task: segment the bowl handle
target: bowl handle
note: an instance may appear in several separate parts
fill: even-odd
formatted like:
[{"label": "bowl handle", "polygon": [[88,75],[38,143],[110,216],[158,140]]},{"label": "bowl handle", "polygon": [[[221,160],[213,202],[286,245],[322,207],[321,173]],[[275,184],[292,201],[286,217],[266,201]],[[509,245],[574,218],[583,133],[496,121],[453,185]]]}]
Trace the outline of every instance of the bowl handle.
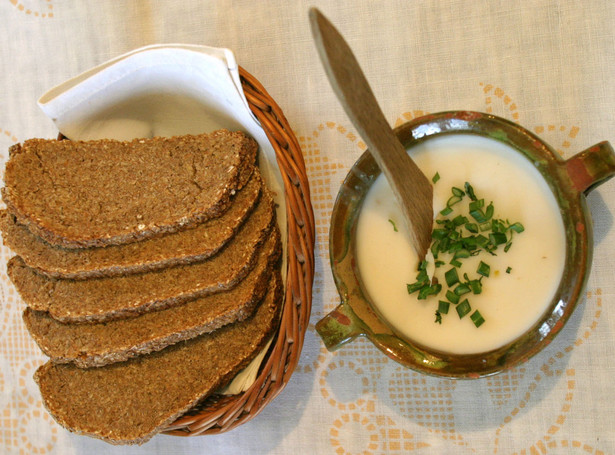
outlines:
[{"label": "bowl handle", "polygon": [[603,183],[615,175],[615,153],[609,142],[603,141],[577,154],[565,161],[566,170],[574,188],[579,192],[583,192],[586,195],[599,185]]},{"label": "bowl handle", "polygon": [[315,326],[316,330],[322,339],[326,347],[330,351],[338,350],[337,349],[361,335],[366,335],[361,328],[361,322],[357,317],[349,305],[345,303],[342,303],[320,320]]}]

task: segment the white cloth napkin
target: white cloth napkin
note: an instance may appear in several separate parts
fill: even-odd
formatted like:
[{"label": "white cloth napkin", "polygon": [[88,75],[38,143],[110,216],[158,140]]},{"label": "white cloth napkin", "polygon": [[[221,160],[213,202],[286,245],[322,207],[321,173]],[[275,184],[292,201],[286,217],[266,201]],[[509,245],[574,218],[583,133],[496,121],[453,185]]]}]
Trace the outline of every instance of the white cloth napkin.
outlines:
[{"label": "white cloth napkin", "polygon": [[89,139],[112,138],[124,140],[140,137],[198,133],[218,128],[241,129],[256,135],[262,135],[262,131],[250,111],[242,90],[236,61],[230,50],[203,46],[179,45],[152,45],[134,50],[95,67],[51,89],[39,99],[39,105],[45,113],[57,126],[61,132],[72,139]]},{"label": "white cloth napkin", "polygon": [[242,89],[235,57],[230,50],[198,45],[168,44],[142,47],[108,61],[77,76],[49,90],[38,101],[40,107],[64,135],[74,140],[85,140],[107,138],[126,140],[138,137],[168,136],[200,133],[222,128],[244,131],[253,137],[260,145],[260,167],[275,193],[282,194],[282,180],[277,167],[274,150],[259,123],[250,110]]}]

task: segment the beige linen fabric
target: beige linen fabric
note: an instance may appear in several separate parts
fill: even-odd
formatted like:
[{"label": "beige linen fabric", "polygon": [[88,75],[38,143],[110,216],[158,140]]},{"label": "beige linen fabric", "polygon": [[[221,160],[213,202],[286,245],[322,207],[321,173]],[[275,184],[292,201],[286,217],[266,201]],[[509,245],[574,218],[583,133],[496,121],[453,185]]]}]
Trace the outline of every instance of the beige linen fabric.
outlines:
[{"label": "beige linen fabric", "polygon": [[[107,60],[144,45],[159,43],[199,44],[232,49],[238,62],[259,80],[282,107],[302,146],[311,183],[318,238],[312,324],[339,303],[328,263],[328,221],[339,184],[364,147],[333,94],[312,43],[307,16],[309,6],[318,6],[343,33],[359,59],[389,122],[395,125],[425,113],[456,109],[491,112],[526,126],[568,157],[602,140],[614,140],[615,3],[610,0],[568,1],[453,0],[447,1],[259,1],[247,0],[119,1],[1,0],[0,5],[0,58],[4,65],[0,75],[0,165],[3,169],[10,144],[32,137],[56,137],[54,125],[37,106],[37,99],[48,89]],[[0,274],[0,453],[13,454],[131,454],[258,453],[525,454],[615,454],[614,410],[615,288],[613,278],[615,267],[615,182],[607,182],[587,198],[594,224],[595,252],[585,298],[555,342],[529,362],[499,376],[473,381],[452,381],[429,377],[404,369],[378,352],[370,343],[359,339],[333,354],[326,351],[311,324],[307,331],[303,353],[290,384],[257,418],[225,435],[191,438],[158,436],[143,447],[117,447],[70,433],[58,426],[43,408],[31,374],[45,360],[20,321],[23,304],[5,276]],[[2,246],[0,256],[4,265],[12,253]]]}]

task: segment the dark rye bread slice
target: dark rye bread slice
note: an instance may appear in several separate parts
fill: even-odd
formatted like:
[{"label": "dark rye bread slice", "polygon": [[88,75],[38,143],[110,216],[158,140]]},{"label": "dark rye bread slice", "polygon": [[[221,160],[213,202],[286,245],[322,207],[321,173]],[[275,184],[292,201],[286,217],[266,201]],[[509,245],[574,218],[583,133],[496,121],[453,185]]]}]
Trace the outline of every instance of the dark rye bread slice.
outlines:
[{"label": "dark rye bread slice", "polygon": [[145,273],[105,278],[95,278],[87,280],[70,280],[50,278],[38,273],[26,266],[20,256],[15,256],[8,262],[7,273],[26,304],[34,310],[49,312],[51,316],[63,322],[103,321],[136,315],[147,311],[164,308],[217,292],[229,290],[240,282],[255,264],[259,247],[275,224],[275,209],[271,194],[263,188],[261,199],[252,214],[228,244],[216,255],[202,262],[188,265],[182,265]]},{"label": "dark rye bread slice", "polygon": [[281,251],[280,234],[276,227],[274,234],[269,238],[259,254],[258,262],[249,275],[230,291],[214,294],[163,310],[146,313],[134,318],[122,319],[102,323],[84,324],[64,324],[50,317],[47,313],[35,311],[28,308],[24,311],[24,320],[31,335],[43,352],[55,363],[65,363],[72,362],[81,368],[96,367],[127,360],[133,357],[160,350],[169,345],[218,329],[227,324],[243,320],[250,316],[264,296],[272,273],[272,267],[276,267]]},{"label": "dark rye bread slice", "polygon": [[31,139],[10,148],[4,176],[5,186],[2,190],[2,197],[9,211],[32,232],[53,244],[75,248],[127,243],[169,232],[174,232],[218,216],[228,207],[231,195],[245,184],[254,167],[258,143],[242,133],[220,130],[209,134],[179,136],[171,138],[136,139],[132,141],[119,141],[106,139],[90,141]]},{"label": "dark rye bread slice", "polygon": [[10,248],[23,259],[25,264],[50,277],[80,279],[127,274],[155,270],[165,267],[201,261],[215,254],[229,241],[245,220],[258,201],[263,183],[259,172],[255,170],[247,184],[233,197],[231,207],[220,216],[181,231],[128,244],[89,248],[71,249],[51,245],[39,237],[33,234],[23,225],[19,224],[14,216],[5,211],[0,211],[0,227],[4,245]]},{"label": "dark rye bread slice", "polygon": [[161,351],[99,368],[80,368],[72,364],[55,364],[49,361],[37,370],[34,377],[39,386],[44,405],[58,423],[73,432],[99,438],[114,444],[142,444],[227,382],[260,351],[278,324],[282,293],[281,279],[277,270],[264,300],[252,317],[244,321],[225,326],[215,331],[187,341],[180,342]]}]

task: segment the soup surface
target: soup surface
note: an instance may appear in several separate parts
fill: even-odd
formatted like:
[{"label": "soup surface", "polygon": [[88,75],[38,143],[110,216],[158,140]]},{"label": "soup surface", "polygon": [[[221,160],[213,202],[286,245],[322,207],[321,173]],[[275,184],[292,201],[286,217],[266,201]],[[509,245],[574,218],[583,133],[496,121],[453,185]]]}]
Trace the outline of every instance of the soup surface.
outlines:
[{"label": "soup surface", "polygon": [[[440,314],[441,322],[436,322],[439,300],[446,300],[447,283],[445,273],[453,268],[449,263],[453,256],[439,255],[440,266],[436,268],[434,258],[428,255],[428,272],[443,286],[439,294],[419,300],[417,292],[410,294],[406,286],[416,281],[419,263],[408,236],[399,207],[384,176],[379,176],[368,193],[360,212],[357,229],[357,257],[363,283],[373,305],[399,334],[433,349],[458,354],[478,353],[498,348],[519,336],[539,319],[553,299],[563,272],[565,257],[565,231],[556,200],[541,175],[526,158],[507,145],[491,139],[469,134],[456,134],[430,138],[412,150],[412,157],[428,178],[438,174],[439,178],[434,185],[434,218],[441,219],[440,211],[446,207],[453,187],[464,189],[465,182],[471,183],[477,198],[484,199],[486,205],[493,201],[494,213],[492,217],[523,225],[523,233],[509,232],[512,237],[511,247],[505,253],[503,244],[494,255],[484,252],[461,260],[462,264],[457,270],[461,282],[464,272],[469,280],[480,279],[482,291],[477,294],[471,292],[462,296],[461,301],[467,298],[473,311],[478,310],[484,321],[478,328],[468,313],[461,319],[452,303],[447,314]],[[455,211],[446,218],[462,214],[468,216],[468,196],[461,203],[450,206]],[[489,277],[476,274],[481,261],[489,266]]]}]

